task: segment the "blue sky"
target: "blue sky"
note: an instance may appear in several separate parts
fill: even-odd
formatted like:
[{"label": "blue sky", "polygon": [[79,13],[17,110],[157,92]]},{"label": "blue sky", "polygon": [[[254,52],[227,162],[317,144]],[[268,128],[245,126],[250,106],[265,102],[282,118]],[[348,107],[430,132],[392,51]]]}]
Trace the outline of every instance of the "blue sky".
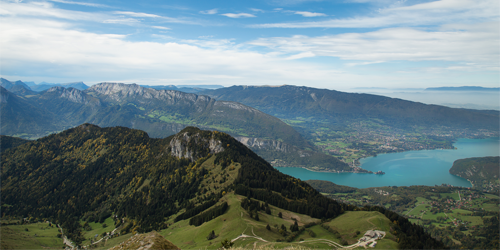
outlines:
[{"label": "blue sky", "polygon": [[219,84],[224,86],[239,85],[277,85],[288,84],[340,90],[359,87],[418,88],[448,86],[471,86],[500,87],[500,36],[499,27],[500,5],[498,0],[439,0],[435,1],[347,0],[300,0],[214,1],[175,0],[169,1],[71,1],[67,0],[27,1],[0,1],[0,76],[10,80],[62,83],[66,82],[83,81],[89,85],[106,81],[155,85]]}]

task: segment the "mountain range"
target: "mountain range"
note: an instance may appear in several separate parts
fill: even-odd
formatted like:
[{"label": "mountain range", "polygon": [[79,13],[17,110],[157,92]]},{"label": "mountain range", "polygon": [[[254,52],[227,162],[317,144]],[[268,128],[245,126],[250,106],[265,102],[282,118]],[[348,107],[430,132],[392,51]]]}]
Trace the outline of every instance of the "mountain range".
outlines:
[{"label": "mountain range", "polygon": [[320,166],[335,171],[348,171],[352,170],[346,164],[335,158],[321,153],[295,130],[281,120],[255,109],[236,102],[218,101],[210,97],[172,90],[157,90],[133,84],[101,83],[82,91],[74,88],[54,87],[38,93],[23,96],[15,94],[1,87],[2,134],[26,138],[38,138],[45,135],[73,127],[83,123],[90,123],[105,127],[112,126],[122,126],[144,130],[152,137],[162,138],[176,133],[188,126],[194,126],[213,129],[229,133],[270,161],[277,160],[296,167]]},{"label": "mountain range", "polygon": [[236,86],[213,90],[208,90],[201,92],[219,100],[237,101],[282,119],[293,119],[302,118],[301,120],[321,122],[325,121],[331,123],[343,125],[362,120],[370,120],[380,124],[389,124],[393,127],[407,129],[417,126],[433,127],[438,126],[444,126],[452,128],[485,129],[497,130],[499,126],[499,111],[483,111],[451,108],[435,105],[430,105],[393,98],[369,94],[346,93],[333,90],[319,89],[286,85],[277,87],[261,86]]},{"label": "mountain range", "polygon": [[[100,83],[83,90],[58,86],[39,92],[30,91],[28,86],[20,81],[12,82],[2,79],[1,99],[2,119],[2,134],[26,138],[37,138],[85,123],[90,123],[102,126],[122,126],[144,130],[151,136],[161,138],[174,134],[188,126],[219,130],[230,134],[276,166],[291,166],[331,172],[354,171],[364,171],[357,167],[359,158],[386,152],[382,145],[395,134],[401,134],[399,141],[414,137],[416,129],[421,133],[414,146],[405,142],[401,146],[410,145],[406,150],[425,148],[449,148],[453,136],[467,136],[463,131],[482,131],[487,134],[498,134],[500,112],[448,108],[436,105],[430,105],[375,95],[346,93],[331,90],[292,86],[268,87],[237,86],[201,91],[202,95],[166,89],[153,89],[133,84],[111,83]],[[357,138],[356,143],[342,142],[336,138],[347,137]],[[354,151],[335,147],[342,144],[350,145]],[[449,134],[451,130],[452,137],[442,137],[443,132]],[[159,86],[167,88],[176,86]]]}]

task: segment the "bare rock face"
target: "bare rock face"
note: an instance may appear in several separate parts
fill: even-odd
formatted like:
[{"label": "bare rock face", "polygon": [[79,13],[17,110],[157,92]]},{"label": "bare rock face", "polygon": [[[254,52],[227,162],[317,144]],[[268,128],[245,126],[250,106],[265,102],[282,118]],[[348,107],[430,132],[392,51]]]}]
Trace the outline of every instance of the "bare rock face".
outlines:
[{"label": "bare rock face", "polygon": [[224,151],[221,141],[214,138],[214,132],[208,132],[211,136],[203,135],[196,133],[192,134],[188,132],[184,132],[175,136],[171,141],[169,145],[171,155],[180,158],[186,158],[194,161],[209,154],[216,154]]},{"label": "bare rock face", "polygon": [[86,92],[94,92],[106,96],[113,101],[120,102],[129,98],[135,98],[139,97],[145,100],[160,100],[169,105],[182,104],[198,105],[205,106],[213,100],[210,97],[191,94],[173,90],[158,90],[150,88],[146,88],[135,84],[111,83],[105,82],[91,86]]},{"label": "bare rock face", "polygon": [[89,96],[87,96],[84,92],[74,88],[66,88],[58,86],[57,87],[53,87],[47,90],[48,93],[52,92],[57,93],[58,97],[64,98],[70,101],[75,103],[88,104],[100,105],[100,103],[97,99],[93,100],[93,98]]},{"label": "bare rock face", "polygon": [[293,151],[297,151],[294,148],[289,145],[281,141],[275,140],[270,140],[258,138],[242,137],[235,137],[235,138],[247,147],[262,150],[273,150],[281,152],[288,153]]},{"label": "bare rock face", "polygon": [[138,234],[132,237],[128,240],[112,248],[107,250],[156,250],[177,249],[181,249],[176,246],[171,242],[166,239],[155,231],[145,234]]}]

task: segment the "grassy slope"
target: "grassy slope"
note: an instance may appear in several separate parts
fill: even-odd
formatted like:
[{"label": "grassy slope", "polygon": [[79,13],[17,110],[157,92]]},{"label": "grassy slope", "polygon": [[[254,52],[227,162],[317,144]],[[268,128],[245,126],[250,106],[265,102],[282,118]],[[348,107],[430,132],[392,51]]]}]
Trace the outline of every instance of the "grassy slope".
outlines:
[{"label": "grassy slope", "polygon": [[[397,249],[397,244],[394,240],[397,238],[395,236],[389,233],[390,229],[391,222],[382,214],[378,212],[372,211],[356,211],[352,212],[347,212],[331,221],[328,225],[339,232],[342,238],[346,240],[350,244],[357,242],[357,239],[361,237],[368,230],[380,230],[386,232],[386,237],[380,241],[377,247],[382,247],[392,249]],[[361,233],[357,237],[355,233],[358,229]]]},{"label": "grassy slope", "polygon": [[[38,249],[42,248],[47,249],[61,249],[63,243],[62,239],[57,237],[59,231],[57,227],[49,227],[49,223],[32,223],[34,224],[18,225],[14,225],[4,226],[0,227],[1,231],[1,242],[0,249]],[[25,231],[26,228],[29,231]]]},{"label": "grassy slope", "polygon": [[[275,242],[279,239],[285,238],[279,234],[275,226],[283,224],[288,228],[293,222],[292,218],[297,218],[299,226],[312,222],[318,222],[318,220],[305,215],[298,214],[287,211],[271,206],[272,214],[268,215],[259,211],[260,222],[249,217],[248,213],[240,206],[240,202],[244,197],[230,193],[221,199],[228,202],[230,208],[225,214],[199,226],[199,227],[190,226],[186,220],[175,223],[167,229],[160,232],[160,234],[173,243],[183,249],[203,248],[214,249],[220,247],[220,242],[226,239],[231,240],[243,234],[260,237],[269,242],[265,242],[252,238],[239,239],[235,241],[235,247],[251,248],[255,247],[278,248],[283,248],[292,246],[296,247],[315,248],[324,248],[329,246],[322,242],[313,240],[324,239],[339,242],[341,241],[332,234],[319,225],[314,226],[310,228],[316,235],[313,239],[306,230],[301,234],[291,243],[283,242]],[[363,235],[366,230],[373,229],[382,230],[388,232],[387,237],[379,242],[377,248],[384,249],[397,249],[397,243],[394,241],[395,237],[389,233],[391,222],[383,215],[377,212],[348,212],[329,222],[329,225],[338,230],[344,239],[351,243],[355,243],[362,235],[358,236],[354,236],[354,232],[359,229]],[[216,239],[208,241],[206,238],[213,229],[218,236]],[[270,232],[265,228],[268,223],[272,227]],[[283,218],[277,216],[278,212],[282,212]],[[300,243],[303,239],[306,242]]]},{"label": "grassy slope", "polygon": [[[294,213],[271,206],[272,215],[268,215],[262,212],[259,212],[260,221],[256,221],[249,217],[248,213],[241,207],[240,202],[244,197],[230,193],[221,199],[228,202],[230,208],[225,214],[198,227],[190,226],[187,220],[181,221],[172,225],[167,229],[162,231],[161,234],[176,245],[182,248],[197,248],[201,247],[216,248],[220,246],[220,242],[226,239],[234,239],[242,234],[251,235],[256,235],[268,241],[275,241],[278,239],[283,238],[274,227],[275,224],[281,226],[282,223],[288,228],[293,222],[290,218],[296,218],[302,224],[317,221],[319,221],[308,216]],[[244,246],[256,241],[255,239],[236,240],[236,246]],[[213,229],[216,235],[220,235],[216,239],[209,241],[206,238]],[[283,219],[277,217],[278,212],[283,212]],[[271,232],[265,229],[268,223],[272,228]]]}]

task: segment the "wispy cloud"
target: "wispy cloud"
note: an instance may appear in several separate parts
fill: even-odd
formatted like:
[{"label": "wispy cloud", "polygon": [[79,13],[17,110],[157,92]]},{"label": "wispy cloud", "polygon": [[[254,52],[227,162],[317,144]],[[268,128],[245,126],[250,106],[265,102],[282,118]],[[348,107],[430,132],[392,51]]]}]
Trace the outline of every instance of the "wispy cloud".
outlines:
[{"label": "wispy cloud", "polygon": [[255,12],[260,12],[264,13],[265,11],[261,9],[253,8],[251,8],[249,9]]},{"label": "wispy cloud", "polygon": [[[48,1],[54,2],[68,4],[78,5],[94,7],[104,8],[108,8],[111,6],[106,5],[93,3],[79,2],[72,1],[60,0],[50,0]],[[21,2],[20,0],[19,2]]]},{"label": "wispy cloud", "polygon": [[124,11],[115,11],[114,14],[123,15],[140,18],[154,18],[161,19],[164,21],[172,23],[177,23],[194,24],[194,22],[186,20],[175,18],[163,16],[158,15],[154,14],[138,12]]},{"label": "wispy cloud", "polygon": [[140,23],[140,21],[136,19],[132,18],[118,18],[114,19],[107,19],[103,21],[103,23],[120,24],[124,24],[128,25],[133,24]]},{"label": "wispy cloud", "polygon": [[152,26],[152,28],[163,30],[171,30],[171,28],[160,26]]},{"label": "wispy cloud", "polygon": [[[500,49],[498,45],[500,40],[499,27],[498,22],[492,22],[472,25],[452,25],[442,26],[439,31],[428,31],[411,28],[390,28],[364,33],[348,33],[336,35],[316,37],[301,36],[285,37],[263,38],[250,42],[249,44],[267,47],[284,54],[312,55],[337,57],[344,60],[353,60],[372,63],[384,61],[434,61],[467,62],[477,65],[482,65],[485,69],[489,67],[499,67]],[[357,63],[349,66],[361,65]]]},{"label": "wispy cloud", "polygon": [[243,18],[256,17],[255,15],[247,13],[224,13],[226,14],[221,14],[221,15],[232,18]]},{"label": "wispy cloud", "polygon": [[218,13],[218,9],[216,8],[212,9],[198,12],[202,14],[207,14],[211,15],[216,14]]},{"label": "wispy cloud", "polygon": [[114,13],[116,14],[132,16],[133,17],[140,17],[157,18],[162,18],[161,16],[153,14],[143,13],[136,12],[124,11],[115,11]]},{"label": "wispy cloud", "polygon": [[301,16],[308,17],[312,17],[327,16],[326,14],[322,13],[311,12],[305,11],[295,11],[294,14],[303,15]]},{"label": "wispy cloud", "polygon": [[447,23],[474,23],[488,21],[500,21],[500,14],[498,11],[500,4],[499,0],[485,0],[481,1],[465,0],[440,0],[432,2],[411,5],[409,6],[401,6],[379,9],[370,15],[350,18],[342,18],[310,22],[296,22],[274,23],[252,25],[249,27],[260,28],[371,28],[412,26],[429,25],[439,25]]},{"label": "wispy cloud", "polygon": [[52,3],[48,2],[35,2],[21,3],[3,2],[0,5],[0,11],[1,15],[6,16],[24,17],[47,18],[53,18],[70,20],[77,21],[87,21],[102,22],[102,21],[110,18],[110,16],[102,13],[93,13],[60,9],[54,7]]},{"label": "wispy cloud", "polygon": [[[328,79],[343,79],[347,77],[338,71],[283,59],[271,55],[240,49],[230,40],[200,40],[156,42],[141,42],[128,41],[124,35],[100,34],[72,29],[72,25],[59,21],[46,21],[35,19],[18,19],[2,16],[0,20],[2,24],[2,36],[0,36],[0,46],[2,50],[2,59],[0,63],[2,70],[2,76],[14,75],[19,68],[28,68],[32,77],[56,76],[62,81],[69,81],[73,79],[80,79],[87,82],[106,81],[139,82],[145,84],[152,83],[156,84],[209,83],[228,85],[237,84],[254,84],[258,82],[262,84],[299,84],[305,81],[321,83]],[[169,37],[155,35],[159,39],[168,39]]]}]

